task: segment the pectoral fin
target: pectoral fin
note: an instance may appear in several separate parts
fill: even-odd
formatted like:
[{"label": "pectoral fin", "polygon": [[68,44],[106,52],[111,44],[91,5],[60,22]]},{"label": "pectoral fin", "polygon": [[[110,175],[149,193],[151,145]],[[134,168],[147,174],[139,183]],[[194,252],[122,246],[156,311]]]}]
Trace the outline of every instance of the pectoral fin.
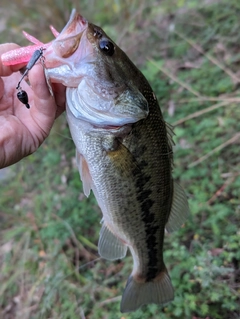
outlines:
[{"label": "pectoral fin", "polygon": [[99,239],[98,246],[99,255],[103,258],[110,260],[115,260],[124,258],[126,254],[127,250],[127,246],[117,237],[113,234],[105,224],[103,221]]},{"label": "pectoral fin", "polygon": [[173,200],[171,210],[166,226],[166,231],[170,232],[174,231],[180,228],[185,221],[187,217],[189,214],[189,210],[187,198],[184,191],[181,186],[174,181],[173,186],[174,187],[173,192]]},{"label": "pectoral fin", "polygon": [[92,180],[88,167],[87,163],[83,156],[77,151],[76,152],[76,159],[78,168],[83,185],[83,191],[85,195],[86,196],[88,197],[90,193],[92,186]]}]

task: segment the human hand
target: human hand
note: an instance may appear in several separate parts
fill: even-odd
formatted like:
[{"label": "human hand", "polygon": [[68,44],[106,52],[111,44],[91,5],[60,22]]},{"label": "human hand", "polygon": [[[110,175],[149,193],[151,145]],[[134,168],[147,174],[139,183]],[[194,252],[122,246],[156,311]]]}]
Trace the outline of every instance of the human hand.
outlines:
[{"label": "human hand", "polygon": [[[24,66],[24,64],[12,66],[3,66],[0,58],[0,169],[15,163],[25,157],[36,151],[49,134],[54,122],[55,118],[59,116],[65,109],[65,87],[57,83],[53,83],[52,86],[54,97],[50,94],[46,81],[42,65],[40,64],[35,65],[29,72],[29,77],[30,87],[24,79],[21,83],[22,89],[27,92],[29,100],[30,109],[28,109],[18,100],[16,87],[21,77],[19,70]],[[6,44],[0,44],[0,57],[4,53],[18,47],[18,45],[11,43]]]}]

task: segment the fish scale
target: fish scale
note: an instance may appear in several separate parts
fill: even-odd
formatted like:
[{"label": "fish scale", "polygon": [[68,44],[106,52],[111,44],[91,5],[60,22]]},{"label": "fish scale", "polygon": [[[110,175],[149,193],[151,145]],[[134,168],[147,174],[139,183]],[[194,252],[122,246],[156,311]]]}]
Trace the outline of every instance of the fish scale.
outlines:
[{"label": "fish scale", "polygon": [[[172,178],[173,157],[172,150],[172,129],[164,120],[156,97],[145,77],[121,49],[106,34],[100,27],[88,22],[79,14],[74,9],[69,20],[61,33],[54,32],[56,39],[49,43],[41,45],[46,49],[44,53],[45,63],[45,74],[49,83],[58,82],[66,86],[67,118],[71,134],[77,150],[77,163],[83,184],[83,191],[87,197],[92,189],[103,214],[102,225],[99,238],[98,249],[101,257],[111,260],[124,258],[129,248],[133,259],[133,269],[127,281],[121,303],[121,312],[132,312],[143,305],[153,303],[161,305],[174,299],[174,291],[163,258],[164,237],[165,231],[171,232],[181,227],[188,215],[189,211],[187,200],[183,190]],[[3,62],[9,65],[19,63],[30,58],[30,53],[35,51],[38,40],[29,35],[26,37],[36,45],[31,47],[21,48],[2,56]]]},{"label": "fish scale", "polygon": [[[116,144],[116,150],[107,151],[106,147],[108,140],[110,150],[113,143],[112,139],[117,139],[112,135],[96,140],[95,135],[87,134],[89,139],[87,145],[95,145],[94,151],[88,146],[88,152],[85,151],[83,155],[88,164],[94,187],[94,191],[99,203],[104,202],[107,206],[106,211],[102,208],[104,220],[109,224],[114,223],[110,227],[124,242],[131,243],[135,254],[146,256],[140,263],[141,270],[138,269],[138,276],[149,281],[155,278],[161,271],[165,270],[165,266],[163,262],[163,244],[164,230],[167,218],[171,208],[172,194],[171,163],[172,151],[169,147],[165,125],[158,106],[156,100],[152,98],[149,102],[150,111],[150,115],[145,121],[141,121],[133,125],[131,133],[122,139],[122,144],[131,158],[131,169],[127,168],[127,177],[124,170],[126,157],[121,157],[122,148],[118,149],[119,144]],[[145,232],[140,241],[138,237],[137,230],[143,228]],[[153,97],[150,87],[148,92],[145,88],[145,97]],[[152,144],[148,142],[154,141],[155,146],[154,149],[158,149],[163,152],[153,152]],[[142,147],[139,148],[138,145],[145,145],[144,152]],[[103,153],[102,148],[103,139],[105,148]],[[101,167],[101,174],[99,174],[99,167]],[[86,136],[82,138],[86,142]],[[105,192],[109,192],[107,198]],[[165,138],[158,138],[162,135]],[[100,191],[100,184],[103,191]],[[151,112],[151,108],[156,111]],[[131,214],[126,214],[127,210]]]},{"label": "fish scale", "polygon": [[[148,100],[149,114],[147,118],[132,125],[130,133],[120,139],[113,134],[106,132],[99,137],[99,133],[83,133],[79,134],[79,130],[85,126],[78,123],[78,136],[82,134],[82,141],[76,142],[74,136],[76,129],[71,125],[76,119],[72,119],[71,108],[68,112],[68,119],[69,125],[78,150],[86,160],[92,181],[92,189],[102,210],[105,224],[119,239],[130,247],[134,261],[134,268],[130,278],[135,279],[138,283],[151,282],[163,273],[167,274],[165,265],[163,261],[163,252],[164,230],[171,208],[173,187],[171,174],[172,168],[172,150],[168,141],[166,126],[157,102],[149,85],[145,82],[141,93]],[[170,293],[169,299],[173,298],[173,293],[170,281],[166,282],[166,287]],[[124,299],[129,299],[128,295],[136,293],[133,289]],[[122,303],[122,311],[130,311],[126,309]],[[141,81],[146,81],[144,77],[140,74]],[[87,148],[82,144],[88,144]],[[90,146],[94,144],[94,150]],[[165,298],[164,302],[169,300]]]}]

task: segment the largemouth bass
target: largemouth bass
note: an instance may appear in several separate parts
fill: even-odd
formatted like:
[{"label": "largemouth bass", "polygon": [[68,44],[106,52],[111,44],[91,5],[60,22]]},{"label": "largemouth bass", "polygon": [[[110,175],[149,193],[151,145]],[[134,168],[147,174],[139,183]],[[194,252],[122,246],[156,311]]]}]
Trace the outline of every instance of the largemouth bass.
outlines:
[{"label": "largemouth bass", "polygon": [[106,34],[101,28],[87,21],[73,10],[69,21],[61,33],[55,32],[56,39],[46,45],[35,41],[35,44],[46,49],[44,53],[47,78],[52,82],[60,82],[66,86],[67,118],[73,140],[77,150],[77,162],[83,185],[84,192],[87,197],[92,189],[103,215],[98,247],[100,256],[110,260],[123,259],[129,247],[133,258],[133,270],[127,282],[121,301],[121,312],[132,312],[144,304],[154,303],[164,304],[174,299],[174,291],[163,258],[163,249],[165,229],[170,232],[179,228],[185,220],[189,211],[187,200],[183,190],[172,178],[173,155],[172,148],[172,129],[164,120],[156,97],[147,80],[127,56]]}]

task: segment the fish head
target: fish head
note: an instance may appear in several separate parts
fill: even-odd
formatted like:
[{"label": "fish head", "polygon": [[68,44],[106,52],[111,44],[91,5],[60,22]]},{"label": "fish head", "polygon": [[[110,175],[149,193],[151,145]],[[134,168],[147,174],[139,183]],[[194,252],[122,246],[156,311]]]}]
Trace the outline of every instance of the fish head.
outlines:
[{"label": "fish head", "polygon": [[46,71],[47,77],[53,82],[59,82],[67,86],[67,104],[72,113],[77,119],[81,119],[90,123],[96,126],[120,126],[131,123],[134,123],[148,116],[148,102],[138,88],[138,76],[142,76],[141,74],[125,54],[106,34],[101,28],[89,22],[74,10],[73,11],[69,21],[62,31],[44,52]]}]

